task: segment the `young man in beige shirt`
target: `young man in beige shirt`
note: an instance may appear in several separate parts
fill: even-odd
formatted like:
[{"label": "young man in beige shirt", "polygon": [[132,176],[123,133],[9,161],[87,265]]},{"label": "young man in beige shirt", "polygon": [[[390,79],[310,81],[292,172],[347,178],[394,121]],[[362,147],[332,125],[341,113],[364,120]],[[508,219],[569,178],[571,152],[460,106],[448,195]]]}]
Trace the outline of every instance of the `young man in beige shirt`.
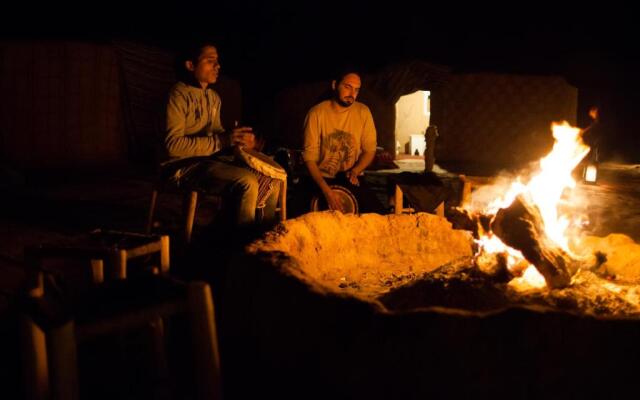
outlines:
[{"label": "young man in beige shirt", "polygon": [[[217,48],[212,43],[204,43],[187,50],[180,56],[184,75],[170,90],[166,111],[166,127],[164,141],[169,160],[163,165],[172,172],[176,184],[211,193],[222,194],[225,199],[226,214],[235,228],[253,228],[255,224],[255,214],[259,185],[256,175],[246,168],[238,164],[229,149],[232,144],[250,149],[255,148],[255,136],[251,127],[235,127],[230,132],[223,129],[220,119],[221,99],[210,86],[217,81],[220,68]],[[274,190],[267,200],[264,212],[263,224],[267,227],[275,221],[275,209],[279,190]]]}]

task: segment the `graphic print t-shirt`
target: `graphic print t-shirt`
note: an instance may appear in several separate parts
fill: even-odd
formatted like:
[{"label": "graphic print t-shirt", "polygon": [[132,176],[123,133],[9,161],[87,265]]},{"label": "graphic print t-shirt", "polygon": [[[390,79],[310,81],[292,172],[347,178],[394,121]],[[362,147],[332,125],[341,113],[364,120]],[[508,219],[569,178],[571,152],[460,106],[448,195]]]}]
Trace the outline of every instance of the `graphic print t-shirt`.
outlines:
[{"label": "graphic print t-shirt", "polygon": [[305,120],[304,129],[304,147],[303,160],[308,161],[316,161],[324,177],[334,177],[337,173],[351,169],[364,151],[376,152],[376,132],[372,116],[368,107],[362,103],[356,102],[349,107],[340,112],[334,111],[331,107],[331,102],[327,100],[322,102],[310,109]]}]

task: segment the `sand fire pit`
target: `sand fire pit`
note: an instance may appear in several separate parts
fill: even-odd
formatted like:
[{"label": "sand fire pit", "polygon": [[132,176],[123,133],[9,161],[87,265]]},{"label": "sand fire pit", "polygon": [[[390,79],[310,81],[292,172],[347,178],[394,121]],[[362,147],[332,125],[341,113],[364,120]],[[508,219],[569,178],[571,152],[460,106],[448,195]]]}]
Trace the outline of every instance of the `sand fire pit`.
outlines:
[{"label": "sand fire pit", "polygon": [[[280,398],[426,398],[511,397],[536,398],[609,395],[629,389],[635,381],[635,370],[624,365],[640,356],[640,325],[637,303],[639,298],[635,268],[616,264],[614,256],[597,270],[577,272],[567,289],[518,288],[499,274],[475,267],[470,233],[452,229],[448,221],[429,214],[390,216],[369,215],[357,216],[326,212],[310,214],[287,222],[249,247],[231,263],[225,296],[229,309],[224,312],[222,324],[230,338],[226,342],[228,375],[242,378],[225,383],[237,391],[248,390],[245,379]],[[613,255],[617,243],[637,252],[637,245],[617,236],[594,240],[589,244]]]},{"label": "sand fire pit", "polygon": [[255,254],[274,252],[289,257],[281,263],[283,273],[292,275],[304,282],[313,290],[323,293],[331,292],[348,295],[367,301],[373,301],[389,291],[413,281],[443,265],[454,262],[468,261],[472,255],[472,237],[468,231],[454,230],[448,221],[435,215],[424,213],[412,215],[387,215],[367,214],[362,216],[346,215],[336,212],[309,213],[297,219],[288,221],[276,231],[269,234],[265,239],[254,243],[248,247],[248,253]]},{"label": "sand fire pit", "polygon": [[407,311],[429,307],[445,307],[457,309],[461,312],[492,312],[511,307],[520,306],[590,315],[607,318],[640,317],[640,287],[634,283],[640,282],[640,270],[634,266],[640,264],[640,246],[622,235],[613,234],[606,238],[588,237],[582,243],[605,257],[605,263],[584,263],[592,268],[578,270],[567,288],[550,290],[545,287],[532,287],[489,265],[494,259],[474,259],[474,243],[469,231],[455,230],[447,220],[431,214],[397,215],[384,216],[373,214],[358,216],[329,212],[307,214],[297,219],[288,221],[278,229],[247,247],[247,253],[263,258],[282,274],[294,277],[316,293],[351,297],[371,304],[384,312]]}]

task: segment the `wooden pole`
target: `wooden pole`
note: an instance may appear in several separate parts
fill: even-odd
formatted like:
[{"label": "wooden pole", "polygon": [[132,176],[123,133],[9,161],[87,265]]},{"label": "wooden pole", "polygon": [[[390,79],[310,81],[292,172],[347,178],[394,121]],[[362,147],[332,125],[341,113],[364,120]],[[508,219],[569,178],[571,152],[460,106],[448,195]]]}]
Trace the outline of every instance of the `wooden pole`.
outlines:
[{"label": "wooden pole", "polygon": [[114,275],[116,279],[126,279],[127,275],[127,251],[123,249],[116,249],[112,254],[112,260],[114,271]]},{"label": "wooden pole", "polygon": [[395,214],[402,214],[403,208],[403,193],[399,185],[395,184],[394,203],[395,201],[394,210]]},{"label": "wooden pole", "polygon": [[169,272],[170,266],[170,240],[168,235],[164,235],[159,239],[161,240],[160,261],[160,265],[161,273],[165,274]]},{"label": "wooden pole", "polygon": [[21,350],[23,383],[25,390],[25,398],[29,400],[46,400],[50,398],[49,373],[47,359],[46,337],[43,330],[36,324],[30,316],[22,315],[20,323],[22,352]]},{"label": "wooden pole", "polygon": [[52,329],[47,333],[47,338],[49,353],[49,359],[51,382],[52,399],[57,400],[74,400],[79,398],[76,343],[75,334],[75,324],[72,320],[60,326]]},{"label": "wooden pole", "polygon": [[152,192],[149,209],[147,224],[145,231],[148,234],[150,234],[153,228],[153,224],[154,220],[153,219],[157,202],[158,192],[157,188],[154,188]]},{"label": "wooden pole", "polygon": [[185,213],[185,220],[184,235],[185,243],[190,243],[193,229],[196,211],[197,205],[198,195],[198,191],[191,191],[188,195]]},{"label": "wooden pole", "polygon": [[93,283],[99,284],[104,282],[104,263],[102,259],[91,259],[92,279]]},{"label": "wooden pole", "polygon": [[197,399],[222,399],[222,385],[220,373],[220,362],[213,301],[209,285],[203,282],[194,282],[189,285],[188,292],[191,324],[196,365]]},{"label": "wooden pole", "polygon": [[285,178],[282,182],[280,194],[280,219],[283,223],[286,220],[287,216],[287,179]]}]

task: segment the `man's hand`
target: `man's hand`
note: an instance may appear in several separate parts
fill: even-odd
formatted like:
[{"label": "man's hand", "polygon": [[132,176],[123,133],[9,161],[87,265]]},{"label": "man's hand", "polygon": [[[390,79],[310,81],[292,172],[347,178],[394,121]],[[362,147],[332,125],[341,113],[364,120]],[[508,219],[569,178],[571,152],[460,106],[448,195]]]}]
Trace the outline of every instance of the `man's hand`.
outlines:
[{"label": "man's hand", "polygon": [[240,146],[249,149],[253,149],[256,144],[255,140],[255,136],[251,127],[235,127],[231,134],[231,144]]},{"label": "man's hand", "polygon": [[352,169],[346,172],[346,177],[352,185],[357,186],[359,186],[359,183],[358,176],[360,172],[354,169]]},{"label": "man's hand", "polygon": [[330,189],[323,191],[326,200],[330,210],[340,211],[340,212],[344,213],[344,210],[342,204],[339,199],[338,195]]}]

